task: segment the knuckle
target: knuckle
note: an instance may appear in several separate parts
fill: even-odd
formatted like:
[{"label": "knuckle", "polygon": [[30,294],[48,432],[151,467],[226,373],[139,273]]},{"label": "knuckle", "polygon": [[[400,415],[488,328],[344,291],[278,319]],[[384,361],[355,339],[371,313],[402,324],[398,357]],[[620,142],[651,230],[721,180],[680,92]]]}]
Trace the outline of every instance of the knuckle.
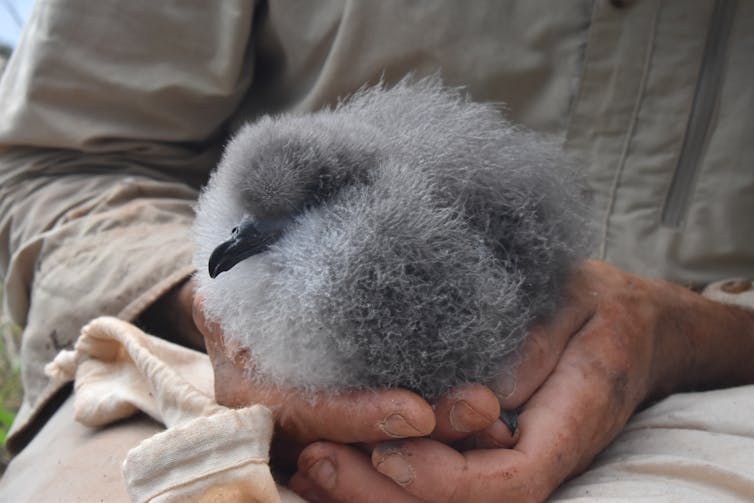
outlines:
[{"label": "knuckle", "polygon": [[299,411],[294,411],[287,407],[281,407],[278,409],[277,420],[278,427],[289,436],[294,439],[300,441],[308,441],[317,440],[319,436],[312,431],[307,421],[301,415]]}]

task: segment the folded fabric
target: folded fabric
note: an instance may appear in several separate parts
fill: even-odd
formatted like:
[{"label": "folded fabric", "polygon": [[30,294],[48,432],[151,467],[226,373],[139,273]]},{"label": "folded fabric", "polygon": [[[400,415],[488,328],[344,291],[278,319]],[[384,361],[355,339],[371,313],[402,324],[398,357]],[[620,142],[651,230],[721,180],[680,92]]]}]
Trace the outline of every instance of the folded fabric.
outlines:
[{"label": "folded fabric", "polygon": [[301,500],[292,493],[277,487],[269,469],[269,448],[273,430],[272,413],[261,404],[239,409],[226,409],[214,401],[212,368],[207,356],[148,335],[129,323],[110,317],[100,317],[85,326],[73,350],[61,352],[46,368],[47,375],[59,382],[75,381],[75,418],[84,425],[98,427],[126,418],[140,411],[165,424],[168,429],[144,441],[129,452],[123,464],[123,473],[129,496],[133,502],[235,501],[272,502]]}]

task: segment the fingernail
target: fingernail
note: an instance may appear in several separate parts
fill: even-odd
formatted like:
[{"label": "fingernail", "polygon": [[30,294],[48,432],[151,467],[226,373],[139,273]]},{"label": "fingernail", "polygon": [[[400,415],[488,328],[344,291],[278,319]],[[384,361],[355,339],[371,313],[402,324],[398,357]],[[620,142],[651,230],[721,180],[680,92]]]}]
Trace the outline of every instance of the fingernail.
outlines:
[{"label": "fingernail", "polygon": [[517,386],[517,382],[515,374],[515,371],[512,371],[503,375],[498,379],[494,390],[498,396],[499,400],[504,400],[512,396],[515,391]]},{"label": "fingernail", "polygon": [[392,437],[401,438],[415,436],[420,436],[421,432],[416,428],[406,421],[402,415],[395,413],[390,415],[379,424],[379,428],[384,432]]},{"label": "fingernail", "polygon": [[414,479],[415,474],[413,469],[409,463],[404,458],[401,454],[388,454],[376,463],[376,469],[393,480],[401,486],[408,486]]},{"label": "fingernail", "polygon": [[453,404],[449,414],[449,419],[452,429],[458,432],[469,432],[475,430],[475,426],[482,424],[486,419],[474,409],[464,400],[459,400]]},{"label": "fingernail", "polygon": [[476,443],[476,447],[480,449],[501,448],[509,449],[516,444],[520,435],[520,430],[517,428],[515,433],[511,433],[511,430],[504,424],[502,420],[498,420],[483,432],[475,436]]},{"label": "fingernail", "polygon": [[329,459],[323,458],[312,465],[307,471],[307,475],[317,484],[324,489],[331,490],[335,487],[337,480],[337,476],[335,468],[333,464]]}]

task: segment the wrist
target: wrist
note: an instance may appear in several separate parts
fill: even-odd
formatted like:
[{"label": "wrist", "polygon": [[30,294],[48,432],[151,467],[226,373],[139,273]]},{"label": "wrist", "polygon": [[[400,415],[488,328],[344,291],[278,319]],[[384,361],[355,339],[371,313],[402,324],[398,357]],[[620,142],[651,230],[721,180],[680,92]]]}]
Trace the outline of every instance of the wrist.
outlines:
[{"label": "wrist", "polygon": [[678,285],[658,281],[658,313],[652,375],[649,398],[658,398],[676,392],[742,385],[754,382],[754,367],[750,364],[754,353],[754,313],[738,307],[714,301]]}]

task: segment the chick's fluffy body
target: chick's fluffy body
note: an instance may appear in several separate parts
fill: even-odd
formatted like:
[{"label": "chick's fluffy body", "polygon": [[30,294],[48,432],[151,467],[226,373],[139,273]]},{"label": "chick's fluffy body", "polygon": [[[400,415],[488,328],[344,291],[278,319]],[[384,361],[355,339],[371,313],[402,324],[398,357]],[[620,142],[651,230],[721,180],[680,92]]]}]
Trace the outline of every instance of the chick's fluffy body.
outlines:
[{"label": "chick's fluffy body", "polygon": [[[470,382],[492,383],[510,365],[531,324],[550,315],[557,306],[566,276],[585,249],[584,204],[572,172],[555,143],[510,124],[493,105],[471,102],[461,91],[446,88],[434,78],[366,88],[333,109],[310,114],[268,117],[242,128],[227,146],[223,159],[200,199],[195,228],[197,277],[207,317],[220,323],[231,350],[249,349],[253,365],[248,371],[256,379],[308,390],[339,390],[371,386],[406,387],[432,399],[455,384]],[[245,214],[258,221],[282,219],[288,222],[282,237],[266,252],[247,259],[213,280],[206,273],[208,256]]]}]

